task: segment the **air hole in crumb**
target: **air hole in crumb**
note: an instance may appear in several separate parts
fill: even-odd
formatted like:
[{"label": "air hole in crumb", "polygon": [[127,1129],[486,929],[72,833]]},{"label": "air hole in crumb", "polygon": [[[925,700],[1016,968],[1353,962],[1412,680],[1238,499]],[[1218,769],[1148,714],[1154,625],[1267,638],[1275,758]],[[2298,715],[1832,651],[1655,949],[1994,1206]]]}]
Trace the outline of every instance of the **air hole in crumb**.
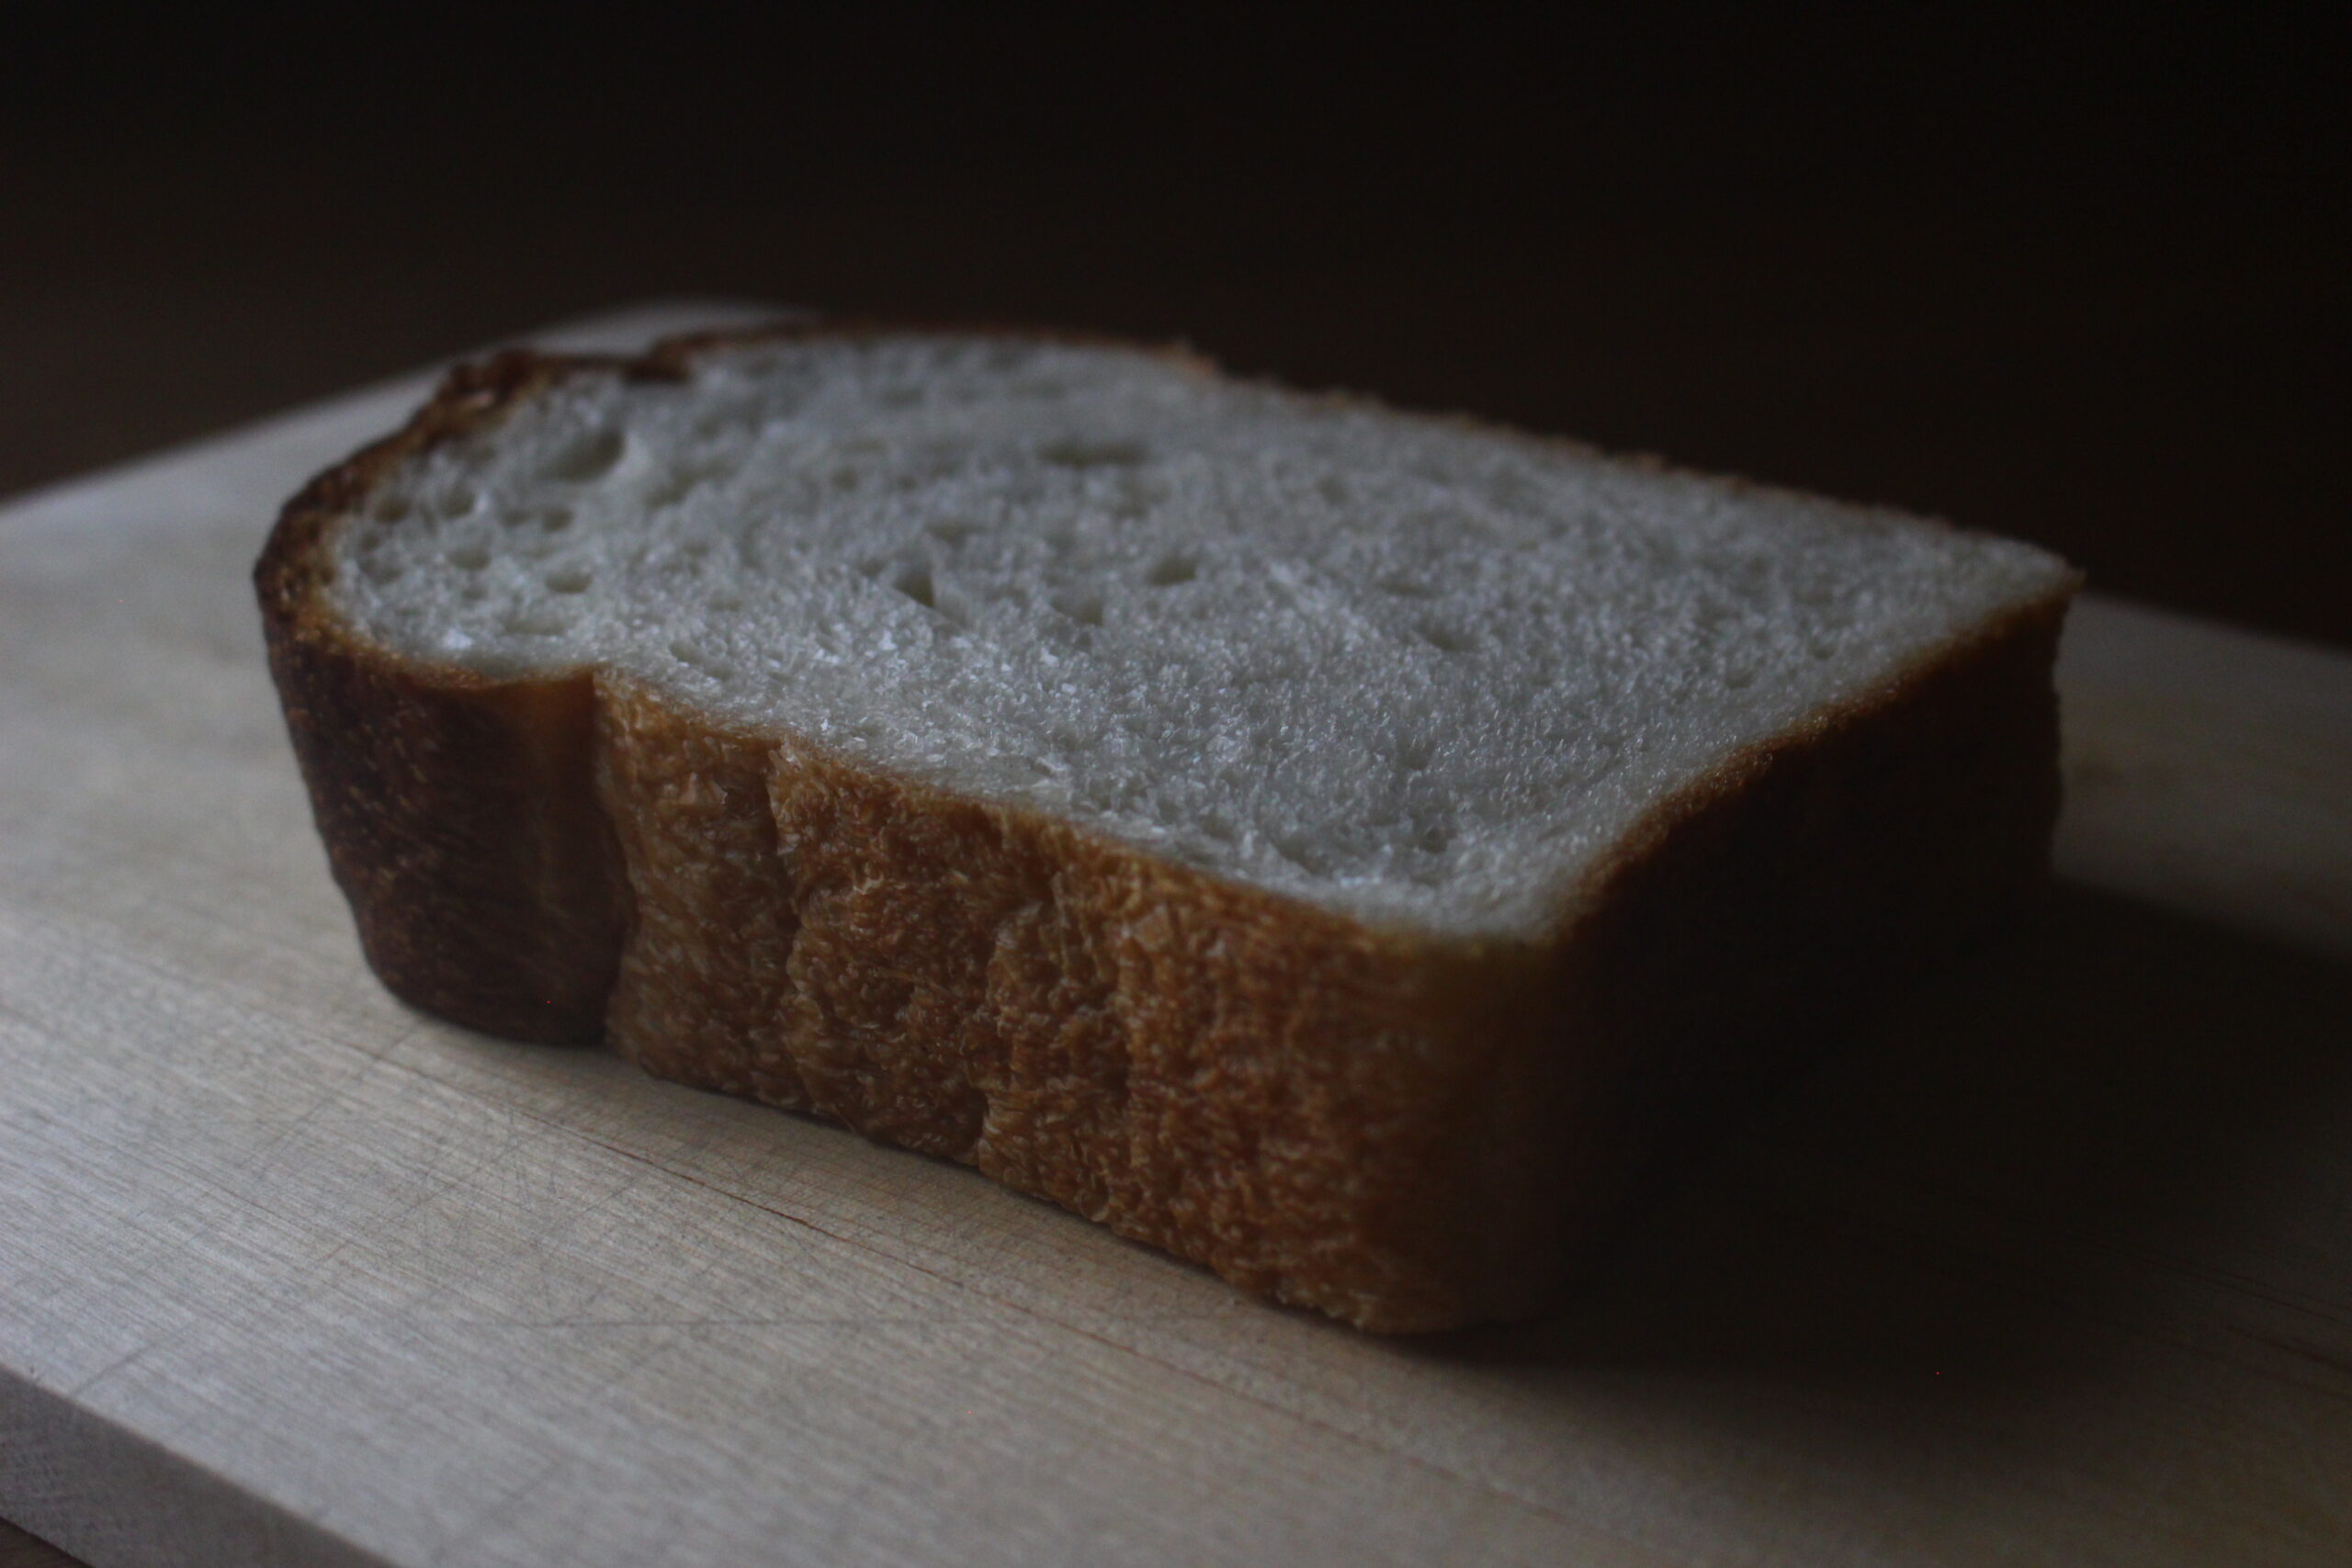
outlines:
[{"label": "air hole in crumb", "polygon": [[934,584],[928,566],[918,566],[903,568],[891,580],[890,586],[927,609],[936,609]]},{"label": "air hole in crumb", "polygon": [[1283,858],[1316,876],[1328,875],[1332,863],[1327,853],[1318,846],[1302,837],[1294,835],[1276,839],[1272,846]]},{"label": "air hole in crumb", "polygon": [[468,486],[455,485],[442,491],[435,501],[434,509],[438,515],[447,518],[456,518],[469,515],[479,507],[481,499],[478,491]]},{"label": "air hole in crumb", "polygon": [[603,478],[619,465],[626,449],[626,438],[617,431],[605,430],[588,433],[563,446],[553,456],[545,471],[547,478],[583,484]]},{"label": "air hole in crumb", "polygon": [[1198,576],[1197,563],[1191,557],[1178,553],[1162,556],[1150,569],[1147,578],[1148,582],[1153,587],[1170,587],[1192,581]]},{"label": "air hole in crumb", "polygon": [[1315,487],[1317,493],[1328,502],[1334,505],[1347,505],[1353,500],[1351,491],[1345,481],[1336,476],[1327,476],[1317,480]]},{"label": "air hole in crumb", "polygon": [[960,544],[978,532],[978,525],[960,520],[941,520],[925,525],[925,531],[930,536],[951,547]]},{"label": "air hole in crumb", "polygon": [[371,509],[370,514],[375,521],[385,524],[398,524],[412,515],[413,506],[408,497],[395,494],[379,497]]},{"label": "air hole in crumb", "polygon": [[642,502],[650,509],[662,509],[674,505],[685,499],[704,482],[704,476],[694,472],[677,471],[664,476],[645,491]]},{"label": "air hole in crumb", "polygon": [[1441,824],[1430,824],[1421,829],[1415,840],[1419,850],[1430,854],[1442,854],[1451,847],[1453,836],[1452,830]]},{"label": "air hole in crumb", "polygon": [[1433,760],[1434,749],[1428,741],[1417,739],[1407,743],[1398,749],[1397,764],[1407,772],[1417,772],[1426,769]]},{"label": "air hole in crumb", "polygon": [[1757,678],[1757,671],[1743,668],[1727,671],[1724,678],[1725,685],[1733,690],[1743,689],[1752,685]]},{"label": "air hole in crumb", "polygon": [[1134,467],[1148,460],[1148,453],[1141,444],[1131,441],[1091,441],[1071,439],[1049,443],[1039,449],[1039,457],[1048,464],[1079,469],[1117,467]]},{"label": "air hole in crumb", "polygon": [[922,389],[912,384],[884,389],[876,395],[876,401],[883,408],[896,410],[910,407],[920,402],[922,397]]},{"label": "air hole in crumb", "polygon": [[593,574],[589,570],[580,567],[565,567],[550,571],[544,580],[547,587],[553,592],[565,594],[583,593],[593,583]]},{"label": "air hole in crumb", "polygon": [[450,564],[469,572],[481,570],[488,566],[491,558],[488,549],[478,544],[466,544],[451,548],[447,558]]},{"label": "air hole in crumb", "polygon": [[1104,623],[1104,600],[1099,592],[1066,592],[1052,596],[1049,601],[1055,610],[1070,619],[1084,625],[1099,626]]},{"label": "air hole in crumb", "polygon": [[1381,592],[1398,597],[1425,600],[1436,597],[1436,589],[1419,581],[1398,573],[1390,573],[1376,580],[1375,585]]},{"label": "air hole in crumb", "polygon": [[540,528],[548,533],[560,532],[570,527],[574,520],[574,512],[569,507],[558,506],[546,509],[539,513],[537,519]]},{"label": "air hole in crumb", "polygon": [[721,682],[732,679],[733,671],[730,666],[684,640],[676,640],[668,645],[671,655],[681,663]]},{"label": "air hole in crumb", "polygon": [[1457,629],[1440,623],[1425,622],[1416,628],[1419,636],[1432,646],[1444,652],[1454,653],[1468,651],[1473,646],[1472,639]]}]

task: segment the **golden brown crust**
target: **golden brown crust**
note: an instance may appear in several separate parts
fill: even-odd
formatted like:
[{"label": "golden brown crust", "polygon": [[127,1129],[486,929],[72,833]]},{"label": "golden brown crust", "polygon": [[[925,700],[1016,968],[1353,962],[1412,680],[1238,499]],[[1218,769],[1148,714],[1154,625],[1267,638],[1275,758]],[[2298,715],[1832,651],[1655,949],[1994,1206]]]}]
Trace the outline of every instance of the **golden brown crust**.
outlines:
[{"label": "golden brown crust", "polygon": [[487,1032],[539,1042],[582,1043],[597,1039],[628,913],[617,853],[592,791],[595,705],[590,677],[472,687],[420,677],[377,652],[332,640],[272,633],[270,660],[334,873],[353,908],[368,959],[390,989],[413,1004]]},{"label": "golden brown crust", "polygon": [[[506,355],[453,375],[404,431],[320,477],[288,505],[255,572],[273,662],[321,828],[372,964],[397,995],[467,1024],[530,1039],[610,1039],[650,1072],[833,1118],[876,1138],[956,1160],[1214,1269],[1238,1284],[1383,1331],[1430,1329],[1532,1312],[1701,1105],[1830,1032],[1890,980],[1988,918],[2041,874],[2056,805],[2055,708],[2049,673],[2065,592],[1929,660],[1850,707],[1733,760],[1660,808],[1587,879],[1548,941],[1469,942],[1384,930],[1182,868],[1023,808],[962,798],[783,738],[718,726],[647,687],[601,672],[507,683],[393,656],[353,638],[325,598],[333,531],[391,468],[435,443],[481,430],[556,379],[588,368],[675,378],[698,351],[741,333],[672,342],[634,361]],[[786,326],[755,336],[887,330]]]},{"label": "golden brown crust", "polygon": [[569,1043],[597,1039],[628,913],[616,848],[593,792],[594,694],[590,676],[499,683],[455,668],[424,667],[354,638],[327,601],[334,530],[394,467],[435,444],[481,429],[565,372],[566,364],[517,351],[453,371],[404,429],[315,478],[288,503],[254,570],[269,660],[334,875],[352,906],[369,964],[402,999],[476,1028],[523,1039]]}]

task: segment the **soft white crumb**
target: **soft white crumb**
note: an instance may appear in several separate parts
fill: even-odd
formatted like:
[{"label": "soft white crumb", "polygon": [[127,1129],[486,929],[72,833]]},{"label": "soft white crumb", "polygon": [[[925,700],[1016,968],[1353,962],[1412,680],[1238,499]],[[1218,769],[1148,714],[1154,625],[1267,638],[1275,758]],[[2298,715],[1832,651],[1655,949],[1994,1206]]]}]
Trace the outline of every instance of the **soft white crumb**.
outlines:
[{"label": "soft white crumb", "polygon": [[1145,354],[967,336],[797,342],[711,354],[685,386],[590,375],[564,384],[483,437],[447,446],[394,474],[343,534],[337,592],[359,625],[397,649],[500,675],[604,662],[718,712],[795,733],[967,793],[1032,804],[1211,872],[1367,918],[1465,934],[1540,931],[1567,886],[1654,803],[1727,755],[1857,694],[1999,610],[2054,590],[2065,569],[2040,550],[1892,515],[1646,470],[1519,438],[1210,378]]}]

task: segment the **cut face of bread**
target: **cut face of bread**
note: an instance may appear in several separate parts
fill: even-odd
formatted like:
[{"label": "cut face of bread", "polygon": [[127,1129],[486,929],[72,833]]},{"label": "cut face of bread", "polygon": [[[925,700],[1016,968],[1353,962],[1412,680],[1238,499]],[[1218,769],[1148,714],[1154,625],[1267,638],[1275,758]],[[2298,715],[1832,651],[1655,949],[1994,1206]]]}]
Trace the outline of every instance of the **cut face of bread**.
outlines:
[{"label": "cut face of bread", "polygon": [[1741,751],[1872,694],[2006,608],[2058,591],[2066,569],[2030,547],[1834,503],[1615,463],[1562,446],[1226,380],[1174,357],[1104,346],[958,336],[804,339],[708,352],[675,383],[599,371],[570,377],[479,434],[443,444],[395,469],[334,541],[334,600],[358,634],[401,656],[507,679],[594,667],[626,674],[700,710],[968,796],[1023,805],[1212,874],[1361,919],[1460,935],[1540,936],[1564,917],[1583,874],[1658,803]]},{"label": "cut face of bread", "polygon": [[465,1023],[528,1039],[607,1041],[656,1073],[829,1116],[883,1140],[957,1159],[1271,1294],[1379,1329],[1434,1328],[1534,1310],[1700,1106],[1835,1028],[1887,983],[1993,917],[2041,875],[2057,801],[2052,656],[2074,573],[2042,551],[1894,514],[1611,459],[1564,444],[1233,381],[1177,355],[1018,334],[792,330],[669,344],[634,362],[509,355],[457,372],[407,429],[321,477],[289,504],[256,571],[271,659],[329,854],[376,970],[404,998]]}]

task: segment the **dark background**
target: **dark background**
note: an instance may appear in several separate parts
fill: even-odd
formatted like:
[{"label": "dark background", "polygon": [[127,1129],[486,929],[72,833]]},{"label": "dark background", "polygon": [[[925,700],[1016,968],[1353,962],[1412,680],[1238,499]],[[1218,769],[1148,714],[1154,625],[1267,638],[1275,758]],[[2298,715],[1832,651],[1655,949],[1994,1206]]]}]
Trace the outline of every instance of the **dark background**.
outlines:
[{"label": "dark background", "polygon": [[2041,14],[1743,18],[1664,8],[1634,22],[1532,24],[1216,21],[1192,8],[929,12],[906,6],[298,9],[14,7],[0,61],[0,491],[14,491],[596,307],[676,293],[752,295],[855,313],[1028,320],[1189,340],[1239,368],[1499,418],[2033,536],[2074,556],[2104,589],[2287,632],[2352,642],[2346,190],[2341,38],[2233,14],[2068,20]]}]

